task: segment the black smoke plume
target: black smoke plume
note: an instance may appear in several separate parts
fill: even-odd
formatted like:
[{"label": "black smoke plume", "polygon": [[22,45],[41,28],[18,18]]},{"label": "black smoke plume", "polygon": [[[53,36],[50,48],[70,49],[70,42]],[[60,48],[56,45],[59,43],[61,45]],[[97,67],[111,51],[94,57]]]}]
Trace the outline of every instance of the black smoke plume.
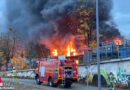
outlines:
[{"label": "black smoke plume", "polygon": [[[69,38],[69,36],[73,35],[76,33],[75,28],[76,30],[76,26],[72,26],[67,24],[70,22],[76,22],[77,20],[77,16],[73,17],[70,13],[74,13],[71,11],[74,10],[75,5],[77,8],[80,2],[80,0],[6,0],[6,6],[8,22],[7,25],[13,27],[14,27],[21,32],[22,32],[26,39],[27,38],[41,44],[44,44],[49,48],[53,46],[54,47],[58,47],[60,42],[60,45],[64,45],[65,39],[65,38]],[[115,29],[107,31],[109,30],[107,30],[105,31],[103,27],[108,26],[108,28],[112,29],[111,26],[112,25],[107,25],[106,22],[108,22],[112,19],[110,14],[112,7],[112,0],[99,0],[99,4],[100,24],[105,26],[101,26],[101,33],[105,33],[106,38],[108,34],[106,33],[110,32],[111,33],[116,32],[114,33],[118,32],[115,36],[121,35],[120,34],[117,28],[116,31],[114,26],[113,28]],[[88,0],[86,5],[90,8],[95,8],[95,0]],[[85,1],[87,0],[82,0]]]}]

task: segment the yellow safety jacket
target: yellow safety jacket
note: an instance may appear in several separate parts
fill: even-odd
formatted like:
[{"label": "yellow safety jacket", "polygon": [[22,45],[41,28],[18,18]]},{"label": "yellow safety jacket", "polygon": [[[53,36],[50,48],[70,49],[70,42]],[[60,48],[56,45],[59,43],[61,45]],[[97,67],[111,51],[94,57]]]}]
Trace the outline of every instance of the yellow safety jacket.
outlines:
[{"label": "yellow safety jacket", "polygon": [[17,70],[12,70],[13,74],[12,76],[17,76]]},{"label": "yellow safety jacket", "polygon": [[114,75],[110,75],[110,82],[114,82],[115,78]]}]

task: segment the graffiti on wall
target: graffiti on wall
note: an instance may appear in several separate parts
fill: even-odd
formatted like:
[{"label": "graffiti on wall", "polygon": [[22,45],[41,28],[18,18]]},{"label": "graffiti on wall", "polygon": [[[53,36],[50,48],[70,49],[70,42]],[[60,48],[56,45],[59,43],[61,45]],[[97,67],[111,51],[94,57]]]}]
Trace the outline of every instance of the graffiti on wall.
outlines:
[{"label": "graffiti on wall", "polygon": [[[101,75],[109,86],[110,82],[109,77],[110,73],[114,73],[113,74],[115,78],[115,82],[121,84],[125,85],[130,86],[130,61],[124,61],[120,62],[114,62],[101,64],[101,68],[100,71]],[[85,78],[88,74],[90,78],[93,79],[96,74],[97,77],[97,65],[92,65],[90,66],[89,67],[89,68],[84,67],[86,66],[79,66],[79,70],[78,68],[80,78]],[[92,80],[88,80],[90,81],[91,84],[92,82]]]}]

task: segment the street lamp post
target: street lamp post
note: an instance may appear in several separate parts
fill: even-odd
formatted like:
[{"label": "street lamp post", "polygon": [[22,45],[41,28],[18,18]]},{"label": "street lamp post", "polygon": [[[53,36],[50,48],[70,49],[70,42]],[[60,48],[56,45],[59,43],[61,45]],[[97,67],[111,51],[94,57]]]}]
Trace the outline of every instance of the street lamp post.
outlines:
[{"label": "street lamp post", "polygon": [[98,10],[98,4],[99,4],[98,0],[96,0],[96,23],[97,37],[97,59],[98,73],[98,90],[101,90],[101,81],[100,68],[100,57],[99,44],[99,10],[98,12],[99,8]]}]

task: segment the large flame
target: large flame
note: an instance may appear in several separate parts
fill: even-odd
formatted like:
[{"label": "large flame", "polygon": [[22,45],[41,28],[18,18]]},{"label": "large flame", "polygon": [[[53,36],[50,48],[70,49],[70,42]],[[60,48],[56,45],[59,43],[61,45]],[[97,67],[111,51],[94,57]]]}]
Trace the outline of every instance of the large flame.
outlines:
[{"label": "large flame", "polygon": [[73,41],[69,41],[71,42],[67,43],[67,47],[65,49],[65,55],[68,56],[76,56],[78,53],[76,49],[75,47],[74,49],[74,46]]},{"label": "large flame", "polygon": [[58,50],[56,49],[52,49],[51,55],[54,56],[58,56]]},{"label": "large flame", "polygon": [[[61,53],[67,56],[74,56],[78,55],[77,49],[75,48],[74,43],[72,40],[70,41],[68,41],[65,46],[62,50],[63,53]],[[53,56],[58,56],[60,54],[58,52],[60,51],[57,49],[52,49],[51,54]]]},{"label": "large flame", "polygon": [[123,43],[121,39],[119,38],[115,38],[114,40],[114,44],[118,45],[122,45]]}]

